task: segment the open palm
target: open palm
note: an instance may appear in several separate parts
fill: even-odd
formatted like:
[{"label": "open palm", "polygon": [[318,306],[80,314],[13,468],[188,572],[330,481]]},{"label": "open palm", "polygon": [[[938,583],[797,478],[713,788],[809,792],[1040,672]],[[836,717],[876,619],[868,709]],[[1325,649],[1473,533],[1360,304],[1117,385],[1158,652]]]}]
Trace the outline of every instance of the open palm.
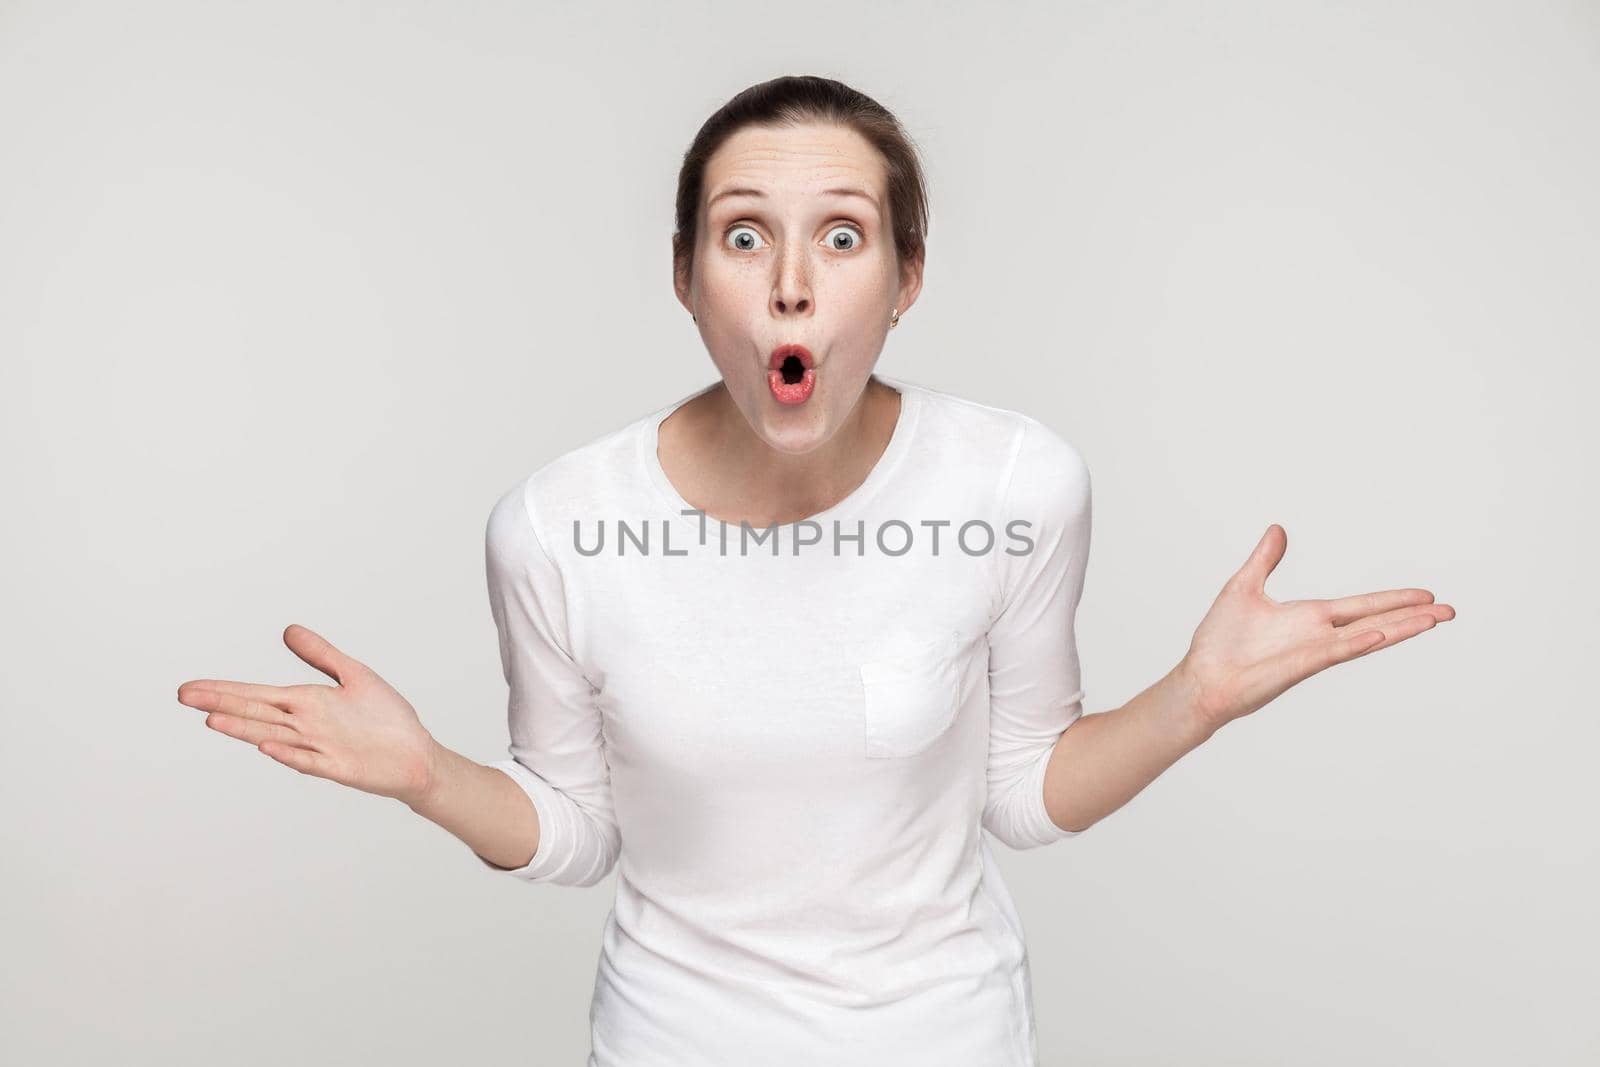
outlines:
[{"label": "open palm", "polygon": [[334,679],[338,685],[309,684],[277,686],[216,679],[193,679],[178,687],[179,703],[207,711],[206,726],[256,746],[263,754],[298,771],[408,803],[423,793],[433,776],[432,759],[437,746],[410,703],[371,668],[344,653],[307,627],[292,624],[283,635],[285,644],[301,659]]},{"label": "open palm", "polygon": [[1260,708],[1297,683],[1329,667],[1396,644],[1456,616],[1449,604],[1435,604],[1432,592],[1417,588],[1393,589],[1338,598],[1279,602],[1266,595],[1263,583],[1284,556],[1287,540],[1283,527],[1272,524],[1240,570],[1229,579],[1196,630],[1183,667],[1194,691],[1197,715],[1211,731]]}]

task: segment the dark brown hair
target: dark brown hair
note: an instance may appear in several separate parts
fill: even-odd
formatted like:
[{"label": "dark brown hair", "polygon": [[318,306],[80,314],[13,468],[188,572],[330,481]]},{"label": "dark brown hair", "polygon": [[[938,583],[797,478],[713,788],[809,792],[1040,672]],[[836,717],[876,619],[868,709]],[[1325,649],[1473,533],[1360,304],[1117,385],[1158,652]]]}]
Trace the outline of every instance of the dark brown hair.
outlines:
[{"label": "dark brown hair", "polygon": [[855,130],[879,151],[885,163],[889,218],[899,266],[923,258],[928,224],[927,188],[917,148],[895,117],[870,97],[836,80],[807,74],[778,77],[740,91],[705,121],[684,156],[678,179],[673,254],[675,271],[690,277],[697,239],[706,162],[729,137],[749,126],[780,127],[818,121],[835,123]]}]

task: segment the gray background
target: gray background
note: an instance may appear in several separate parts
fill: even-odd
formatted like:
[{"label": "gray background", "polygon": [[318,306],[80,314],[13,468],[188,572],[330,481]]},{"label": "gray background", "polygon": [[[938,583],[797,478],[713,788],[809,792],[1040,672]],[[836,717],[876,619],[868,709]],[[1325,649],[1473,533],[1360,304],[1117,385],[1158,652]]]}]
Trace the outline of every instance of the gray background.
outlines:
[{"label": "gray background", "polygon": [[1042,418],[1079,446],[1094,473],[1096,527],[1079,629],[1091,713],[1123,703],[1175,664],[1211,599],[1273,521],[1290,540],[1267,591],[1282,600],[1420,584],[1459,610],[1455,622],[1312,679],[1222,732],[1077,841],[1001,857],[1027,926],[1044,1064],[1579,1064],[1598,1058],[1596,921],[1593,489],[1600,103],[1600,16],[1594,3],[1376,3],[682,5],[6,4],[0,7],[0,431],[4,468],[3,980],[0,1023],[13,1062],[582,1062],[598,938],[616,875],[588,891],[522,884],[483,869],[459,841],[395,803],[297,773],[204,725],[174,694],[186,678],[327,682],[280,644],[286,624],[307,624],[393,681],[443,743],[484,762],[505,755],[505,689],[484,588],[482,529],[496,496],[544,461],[711,381],[716,373],[669,285],[669,237],[676,165],[703,118],[739,88],[784,72],[841,77],[897,112],[927,154],[934,217],[924,295],[886,344],[881,371]]}]

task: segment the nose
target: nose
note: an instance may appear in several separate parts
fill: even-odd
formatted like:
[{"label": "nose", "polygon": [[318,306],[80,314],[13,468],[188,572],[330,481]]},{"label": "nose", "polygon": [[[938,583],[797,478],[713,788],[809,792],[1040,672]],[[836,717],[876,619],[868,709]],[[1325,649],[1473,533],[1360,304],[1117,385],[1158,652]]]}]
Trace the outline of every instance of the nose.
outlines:
[{"label": "nose", "polygon": [[793,314],[804,315],[812,311],[813,301],[809,280],[809,270],[803,247],[791,247],[779,258],[770,301],[772,313],[782,316]]}]

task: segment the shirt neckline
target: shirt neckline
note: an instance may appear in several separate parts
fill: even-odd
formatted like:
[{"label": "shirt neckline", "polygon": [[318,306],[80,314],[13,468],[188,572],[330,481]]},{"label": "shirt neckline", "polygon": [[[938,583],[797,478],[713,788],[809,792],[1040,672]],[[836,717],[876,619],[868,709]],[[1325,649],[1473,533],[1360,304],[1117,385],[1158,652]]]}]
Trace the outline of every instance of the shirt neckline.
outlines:
[{"label": "shirt neckline", "polygon": [[[818,513],[775,525],[781,528],[804,522],[823,523],[859,509],[876,496],[909,450],[922,407],[924,388],[898,378],[874,372],[873,377],[895,389],[902,397],[895,426],[887,446],[862,483],[834,505]],[[638,459],[660,502],[667,507],[673,520],[697,525],[701,518],[666,476],[658,455],[660,425],[678,408],[717,387],[720,382],[712,382],[657,410],[644,420],[636,439]],[[705,522],[726,522],[705,514]]]}]

